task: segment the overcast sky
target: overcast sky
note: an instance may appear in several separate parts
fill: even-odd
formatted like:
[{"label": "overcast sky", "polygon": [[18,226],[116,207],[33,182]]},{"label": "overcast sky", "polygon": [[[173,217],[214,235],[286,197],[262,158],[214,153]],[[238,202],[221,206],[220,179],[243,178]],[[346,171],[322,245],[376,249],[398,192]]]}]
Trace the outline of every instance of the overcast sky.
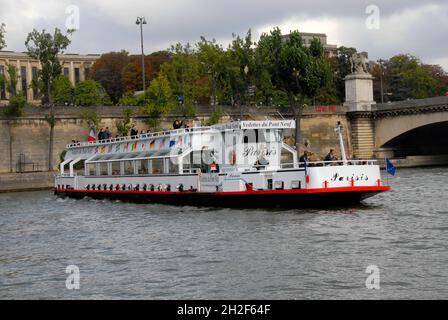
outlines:
[{"label": "overcast sky", "polygon": [[34,28],[52,30],[56,27],[66,30],[66,23],[76,21],[65,11],[72,12],[70,4],[79,9],[79,30],[72,36],[72,43],[67,51],[73,53],[100,53],[124,49],[132,53],[139,53],[140,39],[139,29],[135,22],[137,16],[145,16],[149,23],[144,28],[145,53],[165,49],[177,42],[197,42],[202,35],[210,39],[214,38],[226,46],[234,33],[244,35],[250,27],[256,40],[261,33],[278,25],[284,34],[296,29],[303,32],[313,32],[326,33],[330,44],[356,47],[360,51],[368,51],[370,59],[388,58],[399,53],[410,53],[416,55],[425,63],[441,64],[448,72],[448,0],[429,0],[425,1],[409,0],[370,1],[358,0],[335,1],[303,0],[127,0],[0,0],[0,21],[6,24],[7,50],[18,51],[25,51],[24,43],[27,33]]}]

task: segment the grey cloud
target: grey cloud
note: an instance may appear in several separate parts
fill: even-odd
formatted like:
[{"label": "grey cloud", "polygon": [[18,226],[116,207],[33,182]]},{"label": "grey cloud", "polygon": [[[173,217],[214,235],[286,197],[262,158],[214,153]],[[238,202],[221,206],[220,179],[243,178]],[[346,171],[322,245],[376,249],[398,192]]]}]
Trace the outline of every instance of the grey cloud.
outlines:
[{"label": "grey cloud", "polygon": [[[146,52],[163,49],[177,42],[196,42],[201,35],[222,40],[229,40],[232,33],[244,35],[250,27],[255,30],[268,25],[281,25],[289,20],[298,21],[327,18],[337,21],[338,29],[323,31],[329,34],[329,42],[339,45],[351,45],[370,52],[371,57],[387,57],[404,51],[419,55],[423,61],[448,59],[446,35],[448,16],[448,5],[446,0],[434,0],[422,2],[417,0],[378,1],[366,0],[326,1],[306,0],[300,1],[294,0],[262,1],[251,0],[239,1],[235,0],[219,1],[202,0],[190,1],[171,0],[133,1],[115,1],[85,0],[75,1],[61,0],[68,4],[73,3],[79,6],[81,11],[81,28],[73,37],[70,52],[90,53],[124,49],[134,53],[139,52],[139,32],[134,20],[137,15],[145,16],[149,21],[144,30]],[[368,31],[363,24],[366,17],[365,8],[371,4],[377,5],[381,9],[382,29],[375,31]],[[65,16],[52,13],[27,22],[26,26],[49,29],[54,26],[63,27]],[[10,1],[0,0],[0,21],[8,21],[20,19],[20,14],[26,14],[16,10],[16,6]],[[27,32],[17,27],[22,34],[8,35],[8,50],[24,50],[23,42]],[[400,29],[389,22],[397,15],[403,15]],[[421,10],[432,6],[441,11],[435,15]],[[19,0],[23,6],[28,0]],[[292,28],[302,28],[299,23]],[[386,40],[393,36],[395,41]],[[420,15],[415,18],[412,14]]]}]

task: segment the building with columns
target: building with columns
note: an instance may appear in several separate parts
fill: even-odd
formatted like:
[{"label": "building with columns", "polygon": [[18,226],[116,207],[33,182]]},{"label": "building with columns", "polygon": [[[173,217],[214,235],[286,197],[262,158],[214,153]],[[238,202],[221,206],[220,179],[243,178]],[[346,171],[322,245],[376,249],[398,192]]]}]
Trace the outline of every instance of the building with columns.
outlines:
[{"label": "building with columns", "polygon": [[[3,74],[8,82],[8,77],[7,66],[10,65],[15,66],[17,71],[17,81],[16,92],[23,92],[30,104],[40,104],[40,98],[38,94],[31,86],[32,80],[36,78],[38,70],[41,68],[39,61],[31,58],[25,53],[9,51],[0,51],[0,74]],[[98,54],[89,54],[85,55],[77,54],[62,54],[59,57],[63,70],[63,74],[69,78],[73,85],[88,78],[89,71],[94,62],[101,56]],[[0,105],[5,105],[8,103],[9,93],[6,89],[6,84],[0,84]]]}]

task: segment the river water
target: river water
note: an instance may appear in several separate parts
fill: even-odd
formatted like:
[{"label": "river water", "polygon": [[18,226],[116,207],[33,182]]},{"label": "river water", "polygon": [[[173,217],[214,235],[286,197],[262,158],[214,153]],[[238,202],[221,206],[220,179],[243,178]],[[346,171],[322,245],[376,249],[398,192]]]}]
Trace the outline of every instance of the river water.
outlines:
[{"label": "river water", "polygon": [[[0,194],[0,299],[294,299],[363,299],[448,298],[448,168],[428,168],[424,169],[398,169],[395,177],[388,178],[394,191],[366,200],[361,206],[323,210],[235,210],[136,204],[108,201],[57,199],[50,191],[22,193]],[[75,264],[80,270],[80,290],[66,289],[66,268]],[[379,271],[379,289],[368,289],[366,267],[376,265]]]}]

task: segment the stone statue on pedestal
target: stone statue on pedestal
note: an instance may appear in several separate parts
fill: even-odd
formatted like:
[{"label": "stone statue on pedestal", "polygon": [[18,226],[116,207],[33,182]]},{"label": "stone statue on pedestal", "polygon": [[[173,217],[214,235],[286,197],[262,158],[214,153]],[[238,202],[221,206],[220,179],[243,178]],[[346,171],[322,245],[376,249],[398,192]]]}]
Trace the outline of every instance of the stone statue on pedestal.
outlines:
[{"label": "stone statue on pedestal", "polygon": [[351,73],[345,77],[345,87],[346,97],[344,105],[348,107],[349,111],[370,111],[372,107],[375,103],[373,99],[373,76],[368,72],[367,63],[368,56],[367,52],[362,52],[360,53],[355,53],[350,57]]},{"label": "stone statue on pedestal", "polygon": [[363,52],[359,53],[355,53],[350,57],[350,61],[351,69],[352,74],[368,74],[367,63],[368,56],[367,52]]}]

